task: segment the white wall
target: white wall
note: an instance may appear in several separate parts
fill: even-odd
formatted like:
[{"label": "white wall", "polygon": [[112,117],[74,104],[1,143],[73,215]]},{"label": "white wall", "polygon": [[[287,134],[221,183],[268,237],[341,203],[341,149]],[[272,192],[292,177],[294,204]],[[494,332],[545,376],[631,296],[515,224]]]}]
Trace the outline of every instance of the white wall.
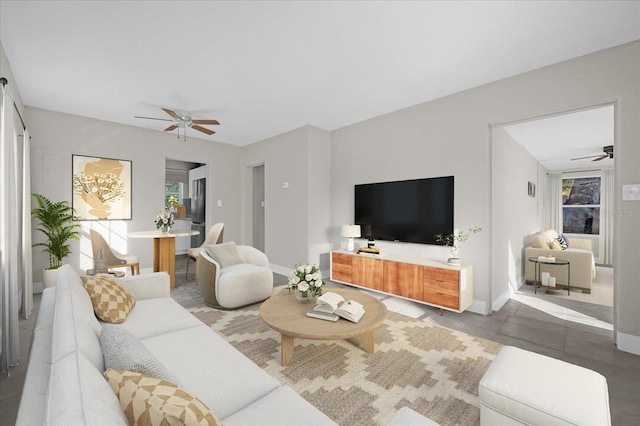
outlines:
[{"label": "white wall", "polygon": [[[321,254],[328,252],[330,247],[329,230],[329,132],[310,126],[306,126],[278,136],[246,146],[243,151],[244,177],[244,201],[243,211],[246,236],[250,236],[252,227],[251,220],[251,166],[265,164],[265,243],[266,253],[275,271],[287,274],[296,263],[314,263],[320,265]],[[288,184],[288,188],[283,188],[283,183]]]},{"label": "white wall", "polygon": [[[616,104],[615,225],[615,322],[618,348],[640,354],[640,316],[636,314],[640,301],[640,289],[637,284],[640,273],[640,201],[622,201],[621,185],[640,183],[640,42],[634,42],[554,65],[382,116],[330,132],[330,200],[317,196],[317,203],[327,203],[331,210],[329,223],[310,223],[308,189],[309,129],[303,128],[240,149],[197,139],[179,143],[173,135],[36,109],[26,109],[27,123],[33,135],[32,172],[33,190],[54,198],[71,200],[71,153],[133,160],[134,192],[134,220],[124,223],[131,231],[151,227],[154,214],[162,205],[162,186],[165,158],[192,161],[209,160],[214,195],[209,200],[224,198],[225,203],[215,220],[226,222],[225,238],[229,240],[252,234],[245,201],[251,199],[246,170],[251,164],[265,164],[267,253],[274,264],[290,267],[293,261],[315,261],[309,258],[310,227],[327,228],[332,236],[327,242],[338,248],[342,242],[335,232],[338,226],[353,221],[353,185],[359,183],[451,175],[456,176],[455,227],[463,229],[478,224],[484,231],[472,237],[460,250],[463,261],[474,264],[474,311],[487,313],[497,296],[492,289],[491,225],[493,221],[491,203],[491,125],[504,123],[608,103]],[[391,249],[433,257],[446,257],[447,253],[441,247],[389,243]],[[130,242],[131,250],[140,254],[144,265],[150,265],[151,251],[149,242]],[[44,258],[38,254],[34,256],[35,281]],[[280,186],[283,181],[291,183],[287,191]]]},{"label": "white wall", "polygon": [[[136,254],[140,259],[142,268],[152,268],[152,239],[126,239],[126,232],[155,229],[154,218],[157,212],[164,209],[165,158],[196,162],[204,162],[209,164],[207,222],[225,221],[225,238],[239,240],[241,224],[239,217],[241,199],[238,189],[240,185],[240,149],[229,145],[188,137],[187,141],[179,140],[172,134],[66,114],[26,107],[26,118],[32,137],[31,169],[32,192],[41,193],[53,200],[68,200],[71,204],[72,154],[132,160],[132,221],[120,221],[84,222],[85,227],[96,226],[121,250]],[[91,260],[90,242],[85,236],[80,243],[72,242],[73,254],[64,261],[77,269],[85,269]],[[33,251],[34,281],[41,282],[41,269],[47,265],[46,257],[37,247]],[[213,199],[221,199],[225,201],[222,208],[213,208]],[[34,242],[40,241],[40,233],[34,233]]]},{"label": "white wall", "polygon": [[[483,227],[483,232],[473,237],[461,248],[462,261],[474,264],[474,311],[486,313],[499,294],[492,294],[491,264],[498,260],[491,257],[491,191],[490,126],[565,111],[616,102],[616,167],[615,282],[618,347],[640,354],[640,317],[634,312],[640,304],[640,290],[637,285],[640,268],[638,257],[640,250],[640,201],[621,201],[621,184],[640,183],[640,83],[640,42],[635,42],[554,65],[395,112],[334,131],[332,135],[331,161],[332,179],[331,204],[333,225],[352,222],[353,213],[353,185],[359,183],[447,175],[456,177],[455,226],[460,229],[475,225]],[[425,248],[415,245],[408,248],[398,246],[398,250],[411,250],[420,255],[429,251]]]},{"label": "white wall", "polygon": [[[492,251],[492,263],[491,280],[493,300],[492,305],[493,310],[498,310],[510,297],[511,293],[522,285],[524,281],[524,249],[529,243],[527,236],[541,230],[544,216],[541,214],[544,185],[545,170],[527,150],[511,138],[503,127],[493,127],[492,132],[492,229],[491,243]],[[528,196],[528,182],[536,184],[536,197]]]}]

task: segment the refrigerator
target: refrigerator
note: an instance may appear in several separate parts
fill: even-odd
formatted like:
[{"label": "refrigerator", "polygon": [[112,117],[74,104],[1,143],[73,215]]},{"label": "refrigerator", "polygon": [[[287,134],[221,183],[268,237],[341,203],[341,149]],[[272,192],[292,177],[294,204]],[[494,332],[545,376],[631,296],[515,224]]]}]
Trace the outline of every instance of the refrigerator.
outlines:
[{"label": "refrigerator", "polygon": [[203,244],[206,236],[206,178],[193,180],[191,191],[191,208],[192,230],[197,230],[201,234],[192,236],[191,247],[198,247]]}]

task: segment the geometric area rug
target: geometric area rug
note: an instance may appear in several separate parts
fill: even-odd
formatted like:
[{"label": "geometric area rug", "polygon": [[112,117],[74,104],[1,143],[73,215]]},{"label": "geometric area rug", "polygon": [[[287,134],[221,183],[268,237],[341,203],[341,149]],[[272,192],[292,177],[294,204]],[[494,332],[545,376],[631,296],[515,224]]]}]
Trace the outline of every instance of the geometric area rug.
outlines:
[{"label": "geometric area rug", "polygon": [[387,425],[400,408],[407,406],[442,425],[478,425],[480,419],[478,383],[502,345],[485,339],[424,322],[390,311],[385,321],[375,333],[375,350],[372,355],[363,350],[358,339],[323,341],[295,339],[293,356],[286,368],[280,365],[280,334],[269,328],[259,317],[259,305],[233,311],[218,310],[205,305],[188,309],[191,313],[219,334],[237,349],[281,383],[288,385],[339,425]]}]

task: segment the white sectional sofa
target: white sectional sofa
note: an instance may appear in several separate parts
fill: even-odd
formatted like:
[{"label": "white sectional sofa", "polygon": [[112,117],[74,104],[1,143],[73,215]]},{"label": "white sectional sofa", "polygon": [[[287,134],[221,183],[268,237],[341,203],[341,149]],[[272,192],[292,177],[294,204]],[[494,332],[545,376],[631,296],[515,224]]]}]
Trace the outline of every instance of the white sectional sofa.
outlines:
[{"label": "white sectional sofa", "polygon": [[[241,425],[335,425],[332,420],[309,403],[288,386],[283,386],[172,299],[170,295],[169,278],[166,273],[140,275],[118,280],[136,299],[135,305],[122,324],[107,325],[97,320],[90,298],[75,270],[66,265],[58,270],[57,287],[44,289],[34,330],[27,373],[16,422],[18,426],[49,425],[126,425],[127,421],[117,397],[103,376],[105,361],[101,336],[103,328],[121,327],[132,334],[175,380],[176,384],[202,401],[226,426]],[[407,408],[397,413],[391,424],[436,424]]]},{"label": "white sectional sofa", "polygon": [[[298,425],[303,418],[308,425],[331,425],[336,424],[289,387],[283,386],[169,297],[169,277],[164,272],[121,279],[122,284],[135,296],[136,303],[125,322],[118,326],[126,328],[148,349],[177,380],[179,385],[200,399],[226,425]],[[95,316],[91,302],[79,276],[71,267],[63,266],[58,272],[57,287],[44,290],[34,331],[27,374],[17,419],[17,425],[126,425],[127,421],[116,396],[102,375],[105,369],[99,338],[102,326]]]}]

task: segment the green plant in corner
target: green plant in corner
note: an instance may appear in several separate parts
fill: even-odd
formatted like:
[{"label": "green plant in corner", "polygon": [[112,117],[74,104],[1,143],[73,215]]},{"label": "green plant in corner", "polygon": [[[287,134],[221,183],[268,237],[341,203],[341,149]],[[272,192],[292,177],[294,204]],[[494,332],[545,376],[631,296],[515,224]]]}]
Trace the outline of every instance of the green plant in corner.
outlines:
[{"label": "green plant in corner", "polygon": [[34,243],[32,247],[44,247],[42,251],[48,253],[49,257],[49,269],[58,269],[62,264],[62,259],[71,253],[70,240],[80,240],[80,225],[74,222],[76,219],[73,208],[65,201],[53,202],[43,195],[35,193],[32,195],[37,207],[31,211],[31,216],[39,220],[40,223],[36,230],[41,231],[47,238],[47,242]]}]

